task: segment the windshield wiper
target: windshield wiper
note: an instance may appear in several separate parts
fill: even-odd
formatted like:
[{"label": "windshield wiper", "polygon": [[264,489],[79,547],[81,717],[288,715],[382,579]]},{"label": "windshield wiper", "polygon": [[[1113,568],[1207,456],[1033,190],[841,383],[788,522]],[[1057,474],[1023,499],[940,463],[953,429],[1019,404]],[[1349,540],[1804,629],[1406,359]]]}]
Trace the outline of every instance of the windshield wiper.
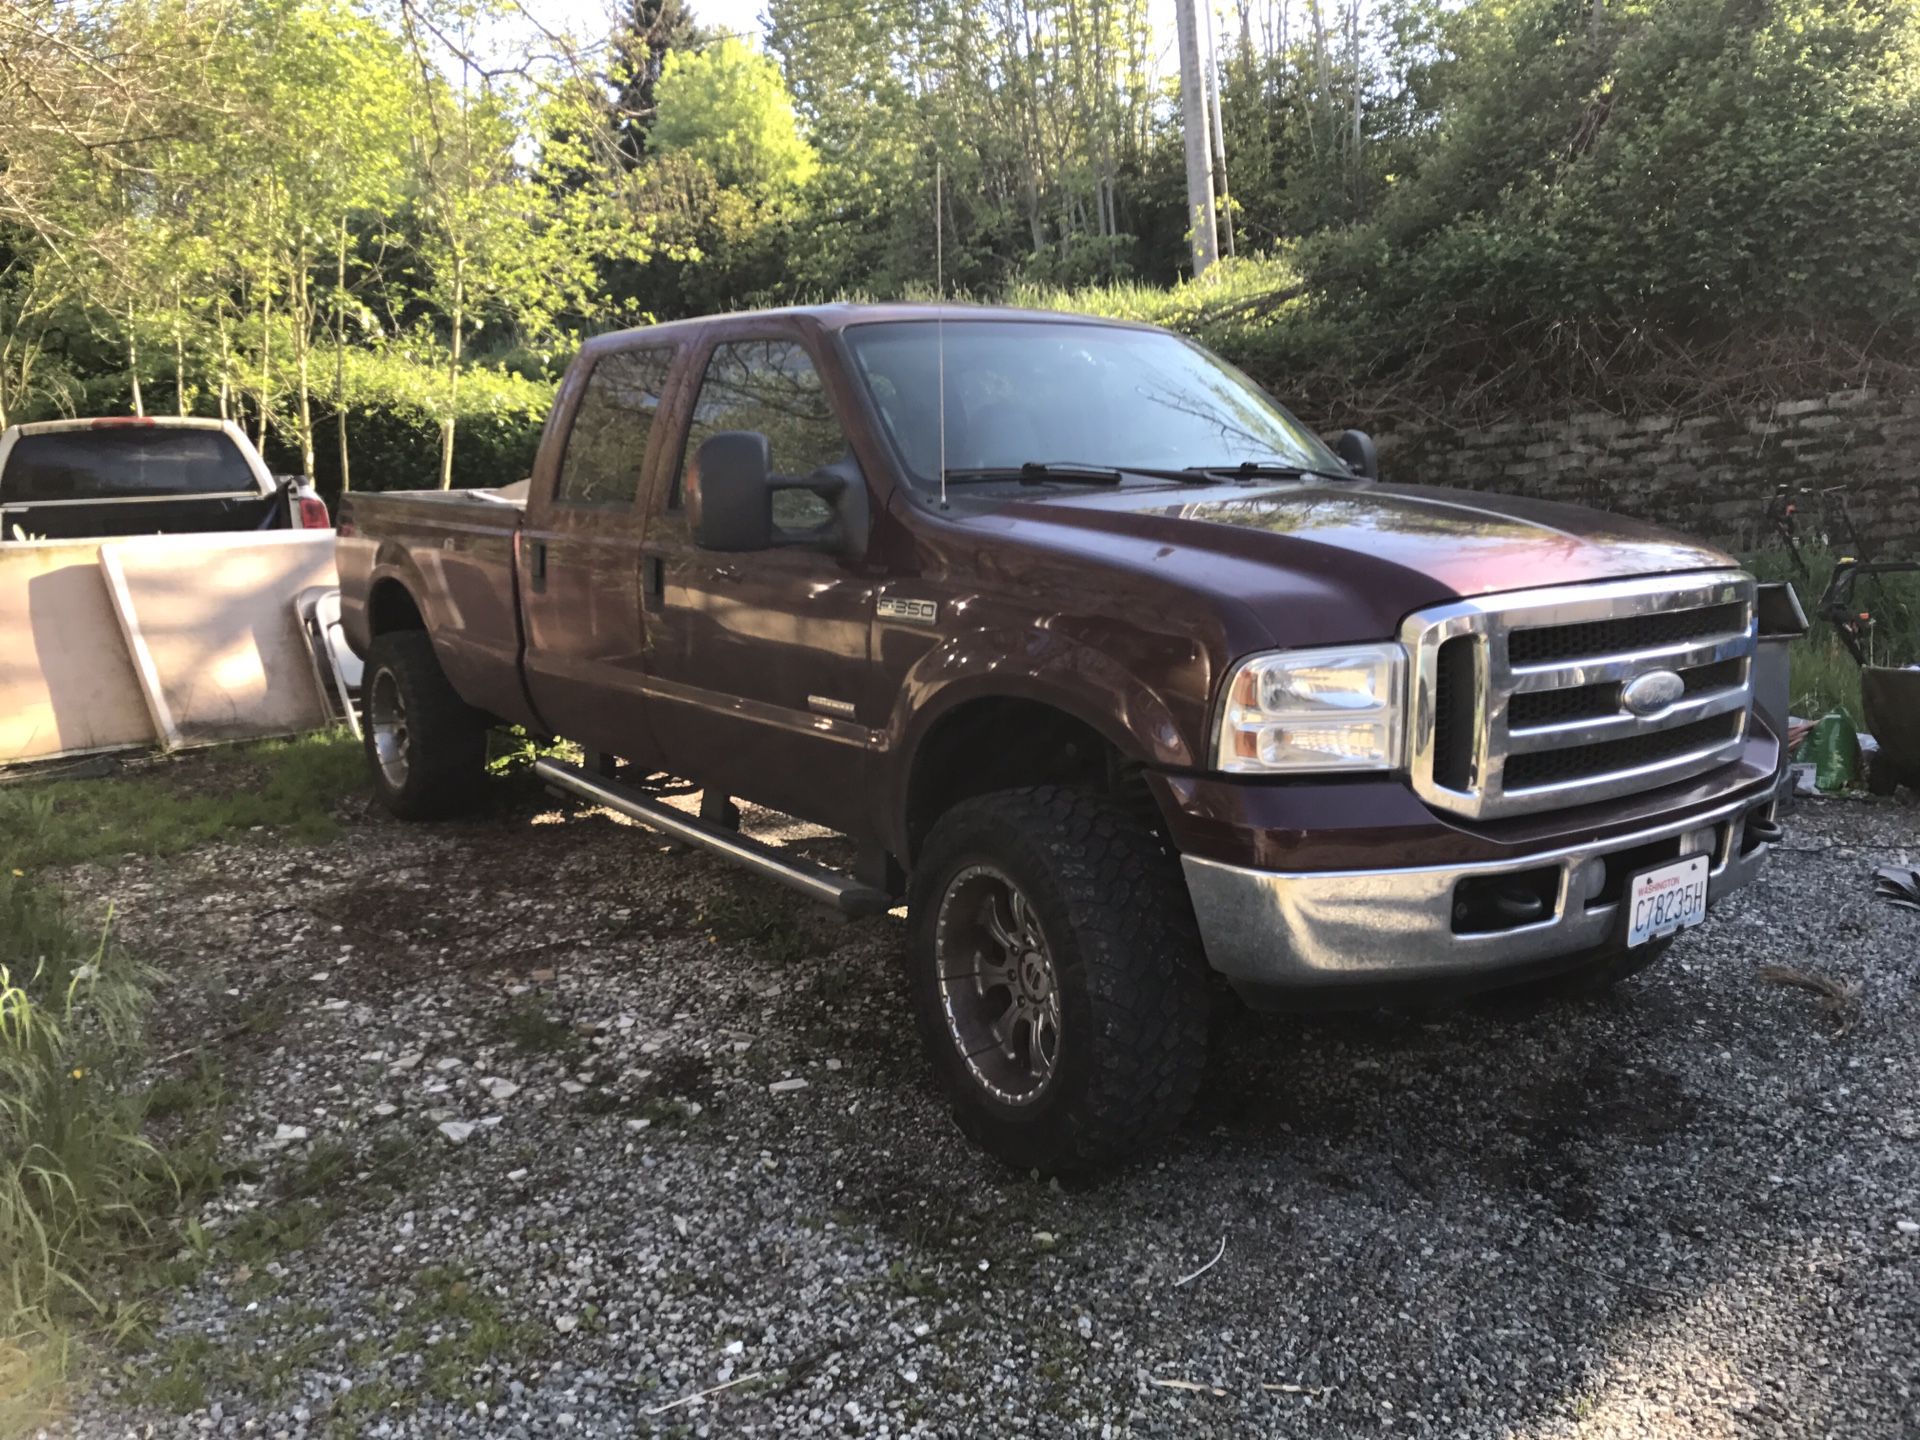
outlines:
[{"label": "windshield wiper", "polygon": [[1332,480],[1351,481],[1360,478],[1353,473],[1345,471],[1330,471],[1278,461],[1245,461],[1225,464],[1192,466],[1191,472],[1210,475],[1226,475],[1251,479],[1278,478],[1282,479],[1321,478]]},{"label": "windshield wiper", "polygon": [[1033,485],[1055,481],[1069,483],[1119,485],[1123,472],[1112,467],[1068,462],[1046,462],[1030,461],[1018,466],[948,469],[946,473],[947,484],[1006,482]]},{"label": "windshield wiper", "polygon": [[1115,466],[1065,461],[1030,461],[1016,467],[985,467],[969,469],[949,469],[946,473],[949,484],[1015,482],[1025,485],[1038,485],[1052,482],[1109,485],[1118,485],[1128,476],[1190,484],[1205,484],[1212,467],[1195,467],[1179,470],[1127,465]]}]

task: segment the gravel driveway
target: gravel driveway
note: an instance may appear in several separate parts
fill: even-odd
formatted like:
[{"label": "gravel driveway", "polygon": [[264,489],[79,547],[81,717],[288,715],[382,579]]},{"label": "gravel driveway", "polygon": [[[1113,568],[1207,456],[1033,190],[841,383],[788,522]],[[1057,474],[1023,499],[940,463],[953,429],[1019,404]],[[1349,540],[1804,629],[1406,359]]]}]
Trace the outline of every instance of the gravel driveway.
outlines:
[{"label": "gravel driveway", "polygon": [[[225,1054],[228,1150],[256,1167],[209,1229],[210,1257],[144,1355],[93,1381],[72,1420],[73,1434],[668,1435],[1916,1435],[1920,1415],[1920,916],[1868,901],[1870,867],[1920,855],[1914,810],[1826,801],[1798,810],[1771,872],[1615,998],[1523,1013],[1486,1008],[1320,1020],[1229,1018],[1200,1110],[1164,1153],[1097,1184],[1064,1188],[1000,1170],[964,1144],[933,1099],[896,981],[904,930],[897,918],[851,924],[602,813],[570,809],[411,829],[357,811],[345,835],[313,849],[225,843],[166,861],[73,871],[74,888],[115,906],[129,943],[180,981],[167,995],[161,1046]],[[1850,1010],[1760,978],[1771,963],[1861,985]]]}]

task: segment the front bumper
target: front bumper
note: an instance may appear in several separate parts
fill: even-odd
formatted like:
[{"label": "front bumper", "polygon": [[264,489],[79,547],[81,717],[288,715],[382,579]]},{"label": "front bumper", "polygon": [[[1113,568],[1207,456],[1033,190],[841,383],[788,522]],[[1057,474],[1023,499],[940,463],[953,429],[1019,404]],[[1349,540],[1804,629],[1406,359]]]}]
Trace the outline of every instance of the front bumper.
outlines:
[{"label": "front bumper", "polygon": [[[1771,829],[1772,799],[1748,796],[1679,820],[1587,843],[1508,859],[1403,868],[1300,872],[1247,869],[1196,855],[1182,856],[1186,877],[1209,962],[1251,1003],[1278,1008],[1314,1000],[1355,1003],[1380,990],[1486,988],[1570,965],[1625,938],[1621,893],[1630,874],[1688,855],[1710,853],[1709,904],[1753,880],[1771,847],[1759,836]],[[1546,907],[1541,918],[1506,924],[1464,901],[1503,886],[1537,895]]]}]

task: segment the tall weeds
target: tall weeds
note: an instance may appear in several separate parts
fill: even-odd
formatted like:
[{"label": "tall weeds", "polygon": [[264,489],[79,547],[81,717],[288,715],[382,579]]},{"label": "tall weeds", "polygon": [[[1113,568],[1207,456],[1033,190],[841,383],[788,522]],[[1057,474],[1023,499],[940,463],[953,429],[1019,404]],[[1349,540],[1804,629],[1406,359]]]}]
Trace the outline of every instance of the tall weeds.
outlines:
[{"label": "tall weeds", "polygon": [[59,1353],[73,1328],[114,1331],[131,1320],[124,1264],[132,1254],[150,1253],[168,1238],[157,1230],[175,1210],[170,1170],[142,1130],[144,1102],[137,1073],[149,976],[114,943],[109,930],[92,937],[77,929],[55,892],[9,869],[0,870],[0,1434],[9,1426],[7,1410],[34,1389],[32,1373],[63,1368]]}]

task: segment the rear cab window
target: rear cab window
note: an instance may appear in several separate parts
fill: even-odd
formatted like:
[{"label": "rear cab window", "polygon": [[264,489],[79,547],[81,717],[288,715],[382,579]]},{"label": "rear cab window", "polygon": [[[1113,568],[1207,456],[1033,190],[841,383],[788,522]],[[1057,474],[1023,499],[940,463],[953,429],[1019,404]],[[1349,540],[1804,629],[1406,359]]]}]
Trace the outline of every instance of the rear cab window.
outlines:
[{"label": "rear cab window", "polygon": [[136,425],[22,434],[17,438],[0,475],[0,497],[11,503],[114,500],[180,496],[260,494],[259,480],[241,449],[225,431]]}]

